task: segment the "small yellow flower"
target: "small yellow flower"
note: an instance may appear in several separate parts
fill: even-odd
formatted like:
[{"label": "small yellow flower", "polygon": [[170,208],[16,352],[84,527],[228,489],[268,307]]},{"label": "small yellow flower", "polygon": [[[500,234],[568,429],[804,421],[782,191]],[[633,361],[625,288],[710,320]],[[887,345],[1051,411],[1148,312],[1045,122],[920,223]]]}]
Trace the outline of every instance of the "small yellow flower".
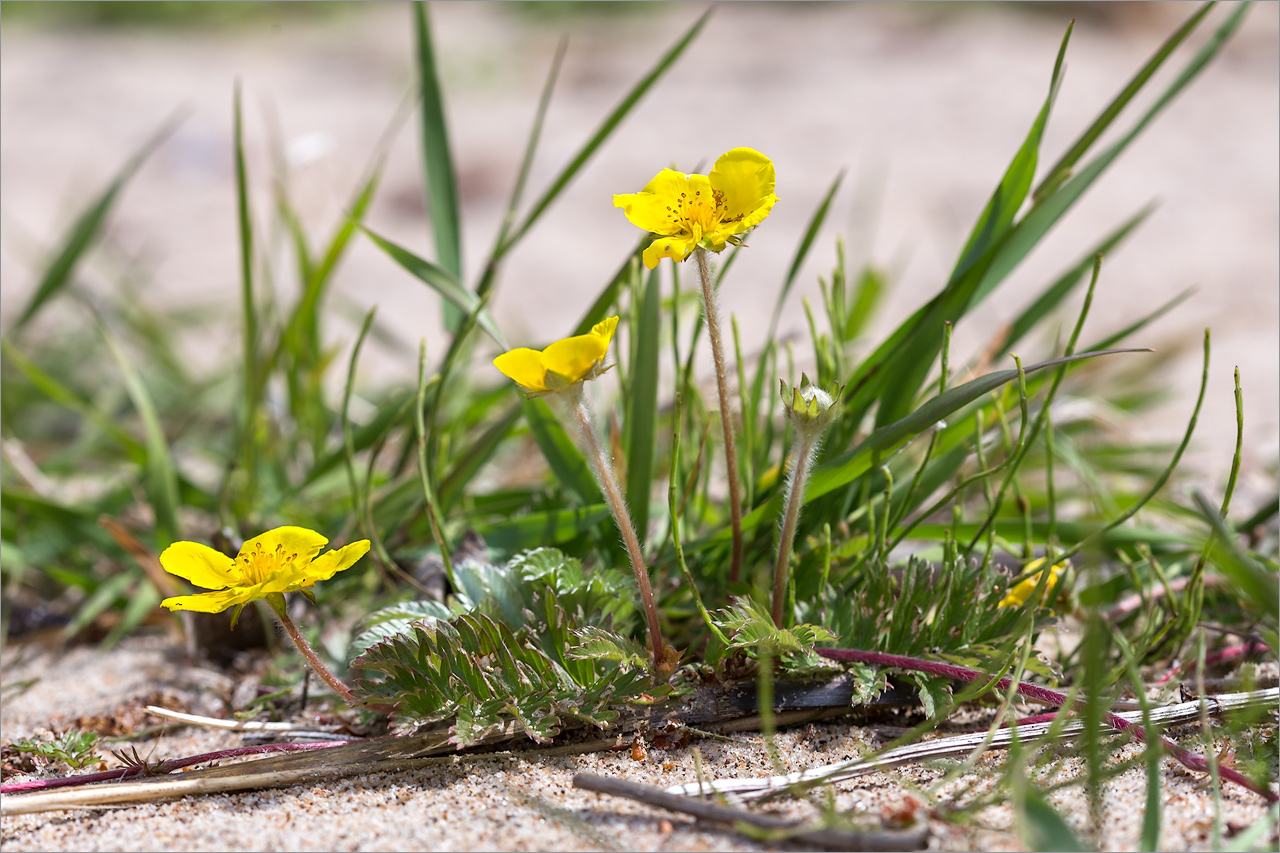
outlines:
[{"label": "small yellow flower", "polygon": [[184,578],[195,585],[215,591],[165,599],[160,603],[169,609],[216,613],[236,606],[232,619],[233,625],[241,609],[251,601],[289,592],[305,590],[314,584],[354,565],[370,548],[369,540],[361,540],[316,557],[328,540],[320,534],[305,528],[286,526],[268,531],[245,542],[237,557],[233,559],[203,544],[185,541],[172,544],[160,555],[161,564],[168,573]]},{"label": "small yellow flower", "polygon": [[664,256],[682,262],[698,245],[718,253],[728,244],[741,245],[741,236],[765,219],[778,199],[775,193],[775,169],[771,159],[750,148],[737,148],[723,154],[716,162],[708,176],[688,174],[665,168],[638,193],[614,195],[614,206],[622,209],[632,224],[659,236],[643,252],[645,267],[653,270]]},{"label": "small yellow flower", "polygon": [[[1039,583],[1041,573],[1037,572],[1016,584],[999,603],[998,607],[1023,606],[1031,596]],[[1070,560],[1065,560],[1054,565],[1049,569],[1050,575],[1042,592],[1041,601],[1045,600],[1053,591],[1063,571],[1070,566]],[[1025,568],[1025,572],[1034,572],[1045,563],[1046,558],[1040,557],[1028,563]]]},{"label": "small yellow flower", "polygon": [[540,394],[561,391],[575,384],[596,378],[608,369],[603,363],[618,323],[618,316],[613,316],[596,324],[588,334],[575,336],[555,342],[542,351],[525,348],[513,349],[497,357],[493,363],[504,374],[533,394]]}]

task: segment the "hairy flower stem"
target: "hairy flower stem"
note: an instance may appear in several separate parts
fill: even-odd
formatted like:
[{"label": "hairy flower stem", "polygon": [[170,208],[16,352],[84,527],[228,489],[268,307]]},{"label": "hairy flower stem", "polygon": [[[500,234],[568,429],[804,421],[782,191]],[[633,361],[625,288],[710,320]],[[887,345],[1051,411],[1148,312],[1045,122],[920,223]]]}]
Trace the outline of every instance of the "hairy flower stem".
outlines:
[{"label": "hairy flower stem", "polygon": [[357,698],[351,689],[334,675],[324,664],[314,650],[288,616],[284,597],[282,593],[271,593],[266,598],[289,636],[312,669],[336,692],[349,704],[354,705],[358,704]]},{"label": "hairy flower stem", "polygon": [[[966,682],[991,681],[991,675],[954,665],[904,656],[851,649],[819,649],[813,650],[819,655],[829,659],[916,671]],[[1210,773],[1210,763],[1206,756],[1184,749],[1166,737],[1160,736],[1159,743],[1166,751],[1187,768],[1200,773]],[[1019,695],[1059,707],[1067,705],[1068,697],[1065,693],[1025,682],[1017,682],[1016,691]],[[1219,765],[1218,770],[1220,776],[1263,796],[1270,804],[1277,801],[1276,794],[1234,769]],[[1103,713],[1106,722],[1119,732],[1131,732],[1139,742],[1147,742],[1146,731],[1142,726],[1108,711]],[[995,681],[995,689],[1006,690],[1015,683],[1009,678],[1003,677]]]},{"label": "hairy flower stem", "polygon": [[786,507],[781,529],[774,575],[772,606],[772,618],[777,627],[782,628],[783,612],[794,538],[801,507],[803,503],[805,483],[819,443],[818,431],[797,429],[797,442],[794,452],[793,462],[786,486]]},{"label": "hairy flower stem", "polygon": [[740,489],[735,437],[728,388],[727,371],[724,356],[708,251],[700,246],[693,251],[699,273],[706,323],[714,361],[724,442],[729,492],[731,532],[731,559],[728,580],[735,583],[740,578],[743,550]]},{"label": "hairy flower stem", "polygon": [[635,574],[647,620],[653,648],[655,671],[660,677],[673,672],[673,651],[662,643],[659,621],[646,565],[638,538],[631,521],[627,507],[611,465],[607,463],[602,449],[593,429],[582,386],[580,382],[566,390],[565,395],[574,414],[596,477],[623,538]]}]

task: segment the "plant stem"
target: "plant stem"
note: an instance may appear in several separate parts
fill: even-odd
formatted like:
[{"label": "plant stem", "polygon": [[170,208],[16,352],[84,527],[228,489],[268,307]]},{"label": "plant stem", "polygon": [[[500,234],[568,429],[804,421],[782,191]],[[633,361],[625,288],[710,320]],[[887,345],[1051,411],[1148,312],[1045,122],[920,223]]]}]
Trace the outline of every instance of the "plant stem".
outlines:
[{"label": "plant stem", "polygon": [[272,593],[267,596],[267,600],[297,648],[314,671],[336,692],[349,704],[354,705],[358,704],[357,698],[351,689],[340,680],[327,668],[313,649],[288,616],[283,593]]},{"label": "plant stem", "polygon": [[655,672],[661,676],[673,671],[671,650],[662,643],[659,621],[646,565],[638,538],[630,519],[629,513],[611,465],[607,464],[603,451],[593,429],[581,382],[564,391],[569,402],[588,452],[588,458],[624,541],[635,574],[647,620],[653,648]]},{"label": "plant stem", "polygon": [[267,744],[226,749],[187,757],[161,761],[153,765],[131,766],[106,771],[52,779],[13,783],[0,786],[0,794],[4,794],[55,789],[106,781],[116,781],[138,775],[153,776],[164,775],[181,768],[232,757],[328,748],[351,744],[350,740],[320,742]]},{"label": "plant stem", "polygon": [[705,317],[714,360],[721,420],[723,430],[729,493],[732,550],[728,581],[735,582],[739,581],[743,554],[743,543],[741,519],[741,501],[736,446],[721,335],[708,253],[706,249],[699,247],[694,250],[700,280]]},{"label": "plant stem", "polygon": [[804,495],[804,487],[818,443],[819,432],[812,430],[796,429],[798,442],[794,451],[794,458],[786,488],[786,507],[781,530],[775,567],[772,606],[772,618],[777,627],[782,628],[783,611],[794,537]]},{"label": "plant stem", "polygon": [[[899,668],[969,682],[991,680],[991,676],[978,671],[950,664],[891,654],[850,649],[820,649],[814,651],[821,656],[833,660],[864,663],[876,666]],[[1193,771],[1207,773],[1210,769],[1210,762],[1206,756],[1186,750],[1168,738],[1161,736],[1158,743],[1174,758]],[[1016,692],[1023,696],[1060,707],[1067,705],[1068,698],[1065,693],[1025,682],[1016,682]],[[1232,768],[1219,766],[1218,771],[1220,776],[1263,796],[1270,804],[1278,801],[1275,793]],[[1146,742],[1146,732],[1141,726],[1107,710],[1104,714],[1105,721],[1117,731],[1131,733],[1140,742]],[[1002,677],[994,683],[995,689],[1006,690],[1015,683],[1008,677]]]}]

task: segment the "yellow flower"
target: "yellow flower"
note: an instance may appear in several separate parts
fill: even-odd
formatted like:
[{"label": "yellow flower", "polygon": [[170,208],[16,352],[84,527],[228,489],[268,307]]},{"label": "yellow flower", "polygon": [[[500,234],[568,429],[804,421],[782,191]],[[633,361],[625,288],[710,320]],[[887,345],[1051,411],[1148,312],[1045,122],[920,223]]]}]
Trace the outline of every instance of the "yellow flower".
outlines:
[{"label": "yellow flower", "polygon": [[682,262],[698,245],[719,253],[727,244],[741,245],[741,236],[765,219],[776,202],[774,164],[766,156],[750,148],[736,148],[720,156],[708,176],[682,173],[665,168],[639,193],[614,196],[614,206],[622,209],[633,224],[659,236],[643,252],[645,267],[653,270],[664,256]]},{"label": "yellow flower", "polygon": [[618,316],[613,316],[596,324],[588,334],[575,336],[555,342],[542,351],[525,348],[513,349],[497,357],[493,363],[504,374],[535,395],[559,391],[586,380],[594,379],[608,369],[603,363],[618,323]]},{"label": "yellow flower", "polygon": [[369,540],[361,540],[316,557],[328,540],[320,534],[305,528],[287,526],[268,531],[245,542],[237,557],[233,559],[203,544],[185,541],[172,544],[160,555],[161,564],[168,573],[184,578],[195,585],[215,591],[165,599],[160,603],[169,609],[216,613],[234,606],[233,625],[241,609],[251,601],[294,591],[305,590],[314,584],[352,566],[370,549]]},{"label": "yellow flower", "polygon": [[[1040,580],[1041,572],[1036,572],[1015,585],[999,603],[999,607],[1021,606],[1025,604],[1035,590]],[[1042,592],[1041,601],[1048,597],[1053,591],[1061,574],[1070,564],[1069,560],[1065,560],[1052,566],[1049,571],[1050,575]],[[1028,563],[1025,568],[1025,572],[1034,572],[1045,563],[1046,558],[1040,557]]]}]

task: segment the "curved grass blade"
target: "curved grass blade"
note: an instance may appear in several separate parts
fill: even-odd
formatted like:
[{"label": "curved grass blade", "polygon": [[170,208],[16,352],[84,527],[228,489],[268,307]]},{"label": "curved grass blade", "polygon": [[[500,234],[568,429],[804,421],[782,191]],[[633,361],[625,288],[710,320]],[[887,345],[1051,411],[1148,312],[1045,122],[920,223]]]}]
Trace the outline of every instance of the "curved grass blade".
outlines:
[{"label": "curved grass blade", "polygon": [[42,310],[44,306],[71,282],[73,271],[88,249],[96,241],[119,194],[145,161],[176,129],[185,118],[187,110],[183,110],[166,121],[125,164],[103,193],[76,220],[37,285],[31,297],[10,330],[10,335],[16,335]]},{"label": "curved grass blade", "polygon": [[481,306],[481,297],[463,287],[458,278],[447,270],[380,236],[363,226],[358,226],[390,257],[416,278],[433,289],[450,304],[454,305],[465,315],[477,312],[477,324],[504,350],[509,348],[497,325],[488,311]]},{"label": "curved grass blade", "polygon": [[426,505],[425,509],[435,542],[439,548],[445,573],[451,585],[456,586],[451,557],[451,547],[443,532],[443,527],[439,513],[439,503],[430,467],[427,460],[427,440],[425,418],[426,399],[428,382],[426,372],[426,342],[425,338],[420,342],[418,364],[418,378],[415,411],[415,431],[418,469],[424,498]]},{"label": "curved grass blade", "polygon": [[[950,389],[926,402],[906,417],[878,429],[852,449],[814,471],[804,496],[807,502],[849,485],[872,468],[872,458],[890,453],[912,437],[923,432],[984,395],[1019,377],[1019,371],[1014,368],[991,373]],[[1049,360],[1025,367],[1023,373],[1028,374],[1051,367],[1113,354],[1151,351],[1144,348],[1124,348],[1090,352]],[[757,526],[765,519],[775,518],[781,508],[782,498],[780,494],[742,519],[744,529]],[[723,531],[715,539],[726,538],[729,532]]]},{"label": "curved grass blade", "polygon": [[118,424],[111,416],[43,370],[5,338],[0,340],[0,353],[29,381],[51,400],[88,421],[119,444],[132,463],[144,465],[146,460],[146,448]]},{"label": "curved grass blade", "polygon": [[[428,205],[439,265],[458,282],[462,277],[460,213],[455,178],[456,174],[449,145],[442,87],[437,70],[426,3],[420,1],[413,4],[416,66],[422,110],[422,153]],[[456,314],[447,324],[452,330],[461,319]]]},{"label": "curved grass blade", "polygon": [[833,181],[811,218],[790,265],[776,301],[765,340],[765,347],[775,340],[777,326],[784,303],[792,288],[800,270],[816,237],[824,222],[832,202],[842,182],[845,173],[842,169]]},{"label": "curved grass blade", "polygon": [[1197,75],[1221,49],[1234,32],[1249,6],[1242,3],[1188,63],[1186,67],[1124,136],[1050,194],[1038,202],[1014,228],[985,273],[974,295],[975,304],[992,290],[1031,250],[1058,220],[1110,165]]},{"label": "curved grass blade", "polygon": [[600,497],[600,491],[585,460],[543,399],[525,399],[523,408],[526,420],[532,434],[558,481],[584,504],[596,504]]},{"label": "curved grass blade", "polygon": [[491,457],[519,420],[522,413],[521,406],[513,406],[494,424],[458,455],[452,467],[441,483],[439,489],[439,499],[442,508],[447,511],[462,494],[463,490],[479,470]]},{"label": "curved grass blade", "polygon": [[[340,414],[340,423],[344,454],[343,459],[350,489],[352,506],[359,525],[372,542],[380,545],[380,541],[372,527],[368,480],[362,485],[356,473],[355,464],[355,449],[350,426],[349,410],[356,368],[364,341],[373,322],[377,307],[373,306],[366,314],[351,352]],[[384,564],[391,562],[384,552],[377,555]]]},{"label": "curved grass blade", "polygon": [[1015,217],[1029,193],[1034,177],[1041,142],[1061,80],[1063,61],[1072,30],[1070,25],[1062,40],[1051,77],[1048,94],[1022,145],[1014,157],[974,227],[945,287],[911,323],[911,330],[891,355],[892,369],[880,372],[873,382],[874,394],[879,402],[876,418],[876,426],[883,426],[904,417],[914,401],[940,349],[945,321],[955,323],[979,300],[991,267],[999,258]]},{"label": "curved grass blade", "polygon": [[1006,353],[1028,333],[1039,325],[1085,278],[1098,256],[1105,256],[1118,245],[1153,212],[1154,206],[1148,205],[1126,221],[1086,253],[1077,264],[1062,275],[1051,285],[1009,325],[1005,338],[993,351]]},{"label": "curved grass blade", "polygon": [[575,336],[589,333],[594,325],[604,319],[608,314],[610,309],[617,301],[619,292],[632,273],[634,265],[638,263],[643,250],[650,240],[647,235],[637,243],[636,247],[625,260],[610,281],[602,290],[593,303],[584,314],[572,333]]},{"label": "curved grass blade", "polygon": [[630,387],[625,399],[627,450],[627,469],[626,497],[637,532],[645,539],[650,513],[650,491],[653,468],[658,398],[659,362],[661,311],[659,275],[656,269],[649,272],[645,286],[638,325],[631,331],[634,344],[630,376]]},{"label": "curved grass blade", "polygon": [[552,546],[567,542],[584,533],[595,529],[610,516],[607,505],[598,503],[576,508],[524,514],[519,517],[492,522],[476,523],[475,528],[489,546],[511,552],[537,547]]},{"label": "curved grass blade", "polygon": [[178,537],[177,511],[180,503],[177,477],[170,449],[152,399],[141,377],[129,360],[121,345],[99,317],[95,316],[95,320],[122,375],[130,398],[143,423],[145,438],[146,459],[145,466],[145,491],[155,516],[155,539],[157,544],[174,542]]},{"label": "curved grass blade", "polygon": [[711,14],[709,9],[694,24],[640,81],[631,89],[569,163],[553,181],[551,185],[532,207],[521,223],[495,251],[495,257],[501,257],[522,238],[641,99],[672,66],[702,29]]},{"label": "curved grass blade", "polygon": [[1209,2],[1204,4],[1188,21],[1166,40],[1156,52],[1090,126],[1047,172],[1032,197],[1037,201],[1053,191],[1069,175],[1070,171],[1173,52],[1199,24],[1216,3]]},{"label": "curved grass blade", "polygon": [[535,112],[535,116],[519,171],[500,227],[481,278],[476,288],[476,293],[481,296],[487,294],[495,282],[503,246],[514,223],[517,209],[522,198],[537,148],[553,91],[567,51],[568,42],[566,37],[559,42]]}]

